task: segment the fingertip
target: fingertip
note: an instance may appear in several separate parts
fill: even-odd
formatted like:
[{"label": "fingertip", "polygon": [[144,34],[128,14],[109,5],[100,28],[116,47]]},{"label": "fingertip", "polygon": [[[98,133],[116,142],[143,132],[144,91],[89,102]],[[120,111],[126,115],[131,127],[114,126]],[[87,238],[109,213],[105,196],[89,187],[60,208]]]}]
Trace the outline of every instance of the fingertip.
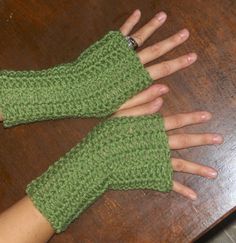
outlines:
[{"label": "fingertip", "polygon": [[173,189],[172,187],[173,191],[175,191],[177,193],[181,194],[183,196],[188,198],[192,200],[196,200],[197,199],[197,195],[192,189],[181,184],[179,182],[173,181]]},{"label": "fingertip", "polygon": [[159,22],[164,22],[166,20],[167,16],[167,14],[163,11],[159,12],[155,15],[155,17]]},{"label": "fingertip", "polygon": [[180,36],[180,41],[181,43],[185,41],[189,38],[190,33],[189,33],[188,29],[185,28],[181,30],[178,32],[179,38]]},{"label": "fingertip", "polygon": [[222,144],[224,141],[224,139],[222,135],[220,134],[215,134],[213,137],[213,142],[216,144]]},{"label": "fingertip", "polygon": [[160,93],[163,94],[169,92],[169,87],[167,86],[162,86],[160,89]]},{"label": "fingertip", "polygon": [[167,13],[165,11],[161,11],[162,14],[166,16],[167,19]]},{"label": "fingertip", "polygon": [[149,87],[149,92],[150,92],[156,96],[157,95],[161,95],[168,92],[169,91],[169,87],[165,85],[161,84],[155,84]]},{"label": "fingertip", "polygon": [[131,32],[135,25],[139,22],[141,14],[141,11],[138,9],[134,10],[133,12],[128,18],[125,22],[120,28],[121,33],[125,36],[126,36]]},{"label": "fingertip", "polygon": [[186,28],[185,28],[180,31],[183,33],[185,33],[185,36],[189,36],[190,34],[189,30]]},{"label": "fingertip", "polygon": [[141,14],[141,13],[140,9],[136,9],[133,13],[134,16],[140,16]]},{"label": "fingertip", "polygon": [[195,62],[196,61],[198,57],[196,53],[194,51],[193,53],[189,53],[187,58],[189,63],[191,64]]},{"label": "fingertip", "polygon": [[215,169],[211,168],[208,169],[206,174],[207,178],[211,179],[215,179],[218,175],[218,173]]},{"label": "fingertip", "polygon": [[191,191],[188,195],[190,199],[195,201],[196,199],[197,201],[197,194],[193,191]]},{"label": "fingertip", "polygon": [[212,114],[210,112],[206,111],[201,111],[201,120],[204,121],[208,121],[212,119]]}]

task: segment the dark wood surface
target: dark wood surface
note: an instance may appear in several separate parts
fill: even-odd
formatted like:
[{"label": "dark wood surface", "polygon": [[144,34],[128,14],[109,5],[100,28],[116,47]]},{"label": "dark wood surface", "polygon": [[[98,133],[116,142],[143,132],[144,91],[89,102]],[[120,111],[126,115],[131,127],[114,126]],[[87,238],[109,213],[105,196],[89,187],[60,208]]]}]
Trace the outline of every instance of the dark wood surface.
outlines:
[{"label": "dark wood surface", "polygon": [[[158,82],[168,84],[172,91],[166,96],[162,113],[169,114],[199,110],[208,110],[214,113],[214,119],[208,124],[195,126],[183,129],[177,132],[189,131],[194,132],[221,132],[225,138],[225,142],[221,147],[209,146],[178,151],[177,155],[183,158],[200,162],[218,169],[219,177],[212,181],[191,175],[178,174],[174,175],[178,180],[195,189],[199,195],[199,199],[193,202],[174,193],[164,194],[154,191],[140,190],[123,192],[111,191],[106,193],[63,233],[54,237],[50,243],[103,242],[191,242],[236,209],[236,0],[190,0],[186,1],[164,0],[134,0],[130,1],[122,0],[47,0],[9,0],[0,2],[0,69],[41,69],[75,59],[84,49],[111,29],[117,29],[134,9],[140,8],[143,14],[142,23],[144,23],[158,11],[163,10],[168,13],[168,21],[144,46],[161,40],[173,34],[180,29],[186,27],[191,31],[191,37],[186,43],[158,60],[166,60],[195,50],[199,56],[198,62],[190,67]],[[99,122],[95,119],[68,119],[66,120],[41,122],[29,125],[23,125],[8,129],[0,128],[0,211],[2,211],[24,196],[24,191],[27,184],[84,137],[93,126]]]}]

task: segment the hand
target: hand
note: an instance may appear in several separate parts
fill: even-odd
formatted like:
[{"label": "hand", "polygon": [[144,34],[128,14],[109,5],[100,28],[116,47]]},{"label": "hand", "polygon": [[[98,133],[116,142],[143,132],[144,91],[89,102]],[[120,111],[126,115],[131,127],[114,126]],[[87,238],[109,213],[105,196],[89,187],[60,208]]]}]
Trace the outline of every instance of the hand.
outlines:
[{"label": "hand", "polygon": [[[215,145],[223,143],[223,138],[221,135],[217,134],[203,133],[205,134],[192,134],[186,133],[182,134],[169,135],[168,138],[170,149],[176,150],[179,149],[184,149],[196,146],[209,145]],[[195,112],[191,113],[181,114],[170,116],[164,117],[164,122],[166,131],[168,131],[186,126],[200,123],[205,122],[210,120],[212,116],[210,112]],[[217,177],[217,171],[209,167],[185,160],[181,159],[173,158],[171,159],[172,165],[174,171],[189,173],[205,177],[210,179]],[[176,192],[181,194],[194,200],[197,198],[197,194],[190,188],[185,186],[178,182],[174,181],[173,184],[173,190]]]},{"label": "hand", "polygon": [[[142,105],[134,112],[141,112],[141,110],[146,110],[145,114],[149,114],[154,110],[155,112],[159,110],[162,104],[163,100],[157,97],[169,91],[166,86],[159,84],[161,85],[153,85],[146,90],[135,96],[124,103],[118,110],[119,111],[126,110],[136,106]],[[175,47],[179,45],[188,39],[189,35],[189,31],[185,29],[167,39],[146,48],[137,53],[138,56],[142,64],[146,64],[156,59],[171,50]],[[197,56],[194,52],[176,59],[149,66],[146,69],[152,78],[152,79],[157,80],[190,65],[197,60]],[[144,26],[132,35],[132,36],[137,42],[140,47],[165,21],[167,16],[164,12],[160,12]],[[139,10],[136,10],[127,20],[120,29],[121,33],[125,36],[129,34],[133,28],[138,22],[140,18],[141,14]],[[0,121],[4,120],[0,110]],[[132,115],[129,111],[127,112]]]},{"label": "hand", "polygon": [[[189,33],[187,29],[183,29],[177,33],[167,39],[157,43],[142,50],[137,53],[138,56],[142,64],[147,64],[152,61],[160,57],[169,51],[186,41],[189,37]],[[175,59],[157,64],[152,65],[146,68],[153,80],[156,80],[169,75],[192,64],[196,61],[197,57],[196,53],[189,53],[189,54],[179,57]],[[131,35],[136,41],[140,47],[166,20],[167,16],[164,12],[161,12],[156,15],[146,24],[136,32]],[[133,13],[120,28],[121,33],[125,36],[129,35],[133,28],[139,22],[141,15],[141,11],[137,10],[133,12]],[[134,103],[139,106],[137,99],[132,98],[123,104],[119,109],[120,110],[127,109],[132,107]],[[148,95],[139,99],[143,103],[147,103],[153,101],[152,95]]]},{"label": "hand", "polygon": [[[203,133],[205,134],[192,134],[186,133],[184,134],[180,134],[168,135],[168,138],[170,149],[175,150],[180,149],[184,149],[196,146],[219,144],[223,143],[223,139],[221,135],[217,134]],[[195,112],[175,115],[164,117],[164,122],[165,128],[167,132],[174,129],[180,128],[186,126],[205,122],[210,120],[212,116],[211,113],[204,111],[200,112]],[[182,159],[172,158],[171,160],[172,166],[174,171],[189,173],[202,176],[211,179],[215,178],[217,175],[217,171],[212,168]],[[197,194],[191,188],[187,187],[176,181],[173,181],[173,191],[174,191],[193,200],[197,199]],[[127,116],[132,114],[142,115],[141,112],[137,113],[137,107],[132,108],[127,111],[119,111],[113,116]],[[142,113],[145,114],[145,112]]]},{"label": "hand", "polygon": [[[168,87],[161,85],[153,85],[146,90],[141,92],[123,104],[113,116],[133,116],[151,114],[156,112],[160,109],[163,102],[162,98],[159,96],[168,92]],[[185,29],[163,41],[146,48],[139,52],[137,54],[143,64],[145,64],[156,59],[188,39],[189,35],[189,31]],[[183,134],[179,135],[172,135],[168,136],[169,140],[170,149],[178,149],[209,144],[219,144],[223,142],[223,138],[217,134]],[[194,52],[178,58],[177,59],[153,65],[147,68],[147,70],[153,79],[159,79],[190,65],[196,61],[197,56]],[[194,112],[192,113],[182,114],[166,117],[164,118],[165,126],[167,131],[178,128],[207,121],[211,119],[211,114],[207,112]],[[171,162],[174,171],[180,171],[194,174],[210,178],[214,178],[217,176],[217,172],[212,168],[188,161],[182,159],[172,158]],[[159,13],[143,27],[132,35],[131,35],[137,42],[140,47],[143,44],[145,40],[151,36],[157,28],[158,28],[166,21],[166,14],[162,12]],[[136,10],[127,20],[122,26],[120,30],[125,36],[129,34],[133,28],[139,21],[141,14],[139,10]],[[197,195],[193,190],[183,185],[178,182],[174,181],[173,186],[174,191],[192,199],[196,199]]]}]

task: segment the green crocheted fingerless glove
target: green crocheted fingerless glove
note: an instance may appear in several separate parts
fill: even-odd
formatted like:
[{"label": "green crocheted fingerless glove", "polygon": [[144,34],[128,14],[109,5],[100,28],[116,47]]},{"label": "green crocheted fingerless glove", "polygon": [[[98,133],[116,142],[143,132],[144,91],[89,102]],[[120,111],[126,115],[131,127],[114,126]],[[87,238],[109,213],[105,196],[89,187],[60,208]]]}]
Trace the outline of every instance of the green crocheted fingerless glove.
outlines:
[{"label": "green crocheted fingerless glove", "polygon": [[172,171],[170,161],[170,153],[162,119],[159,115],[149,115],[151,116],[135,117],[113,118],[94,128],[82,141],[63,157],[48,169],[43,175],[32,182],[27,187],[26,192],[40,212],[47,218],[57,233],[62,231],[86,208],[108,189],[117,189],[121,190],[134,189],[153,189],[165,192],[170,191],[172,187]]},{"label": "green crocheted fingerless glove", "polygon": [[0,72],[0,105],[4,118],[4,126],[8,127],[13,125],[41,120],[55,119],[69,117],[103,117],[113,113],[128,99],[149,85],[153,81],[139,60],[135,52],[128,47],[127,41],[119,31],[111,31],[100,40],[91,46],[81,54],[79,58],[73,62],[56,66],[45,70],[37,71],[10,71],[4,70]]}]

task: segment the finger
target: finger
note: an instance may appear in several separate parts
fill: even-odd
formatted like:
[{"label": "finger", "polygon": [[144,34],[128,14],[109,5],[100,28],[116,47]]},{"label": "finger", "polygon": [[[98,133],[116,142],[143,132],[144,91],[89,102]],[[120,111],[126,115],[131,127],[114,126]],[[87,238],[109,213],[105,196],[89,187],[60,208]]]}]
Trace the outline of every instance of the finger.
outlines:
[{"label": "finger", "polygon": [[123,104],[119,109],[120,110],[126,109],[140,105],[150,102],[155,99],[164,94],[168,92],[169,90],[167,86],[159,84],[157,84],[150,86],[150,87],[136,95]]},{"label": "finger", "polygon": [[168,131],[168,130],[180,128],[185,126],[190,125],[201,123],[209,121],[212,117],[211,113],[210,113],[206,111],[198,111],[200,112],[183,113],[175,115],[165,117],[164,120],[164,125],[166,130]]},{"label": "finger", "polygon": [[173,184],[173,191],[174,191],[184,196],[193,200],[196,200],[197,198],[197,194],[191,189],[190,188],[183,185],[178,182],[174,181]]},{"label": "finger", "polygon": [[154,16],[151,20],[140,29],[132,35],[132,38],[134,38],[138,45],[140,47],[144,42],[146,40],[164,23],[167,17],[166,13],[162,12],[160,12]]},{"label": "finger", "polygon": [[165,77],[171,74],[192,64],[197,60],[197,56],[196,53],[190,53],[190,54],[182,56],[178,58],[168,61],[163,62],[159,64],[156,64],[151,66],[146,69],[149,73],[152,79],[154,80],[159,79],[163,77]]},{"label": "finger", "polygon": [[141,63],[145,64],[156,59],[157,58],[163,55],[177,46],[181,44],[188,39],[189,35],[189,31],[186,29],[184,29],[167,39],[157,43],[142,50],[138,53],[139,58],[141,62]]},{"label": "finger", "polygon": [[155,100],[151,102],[138,106],[131,108],[119,111],[114,114],[114,117],[130,116],[134,116],[149,115],[155,113],[160,110],[161,107],[163,103],[163,99],[160,97]]},{"label": "finger", "polygon": [[174,171],[189,173],[205,177],[210,178],[216,178],[217,176],[217,171],[214,169],[207,166],[199,165],[201,164],[196,163],[181,159],[173,158],[172,157],[171,164],[172,162],[172,167]]},{"label": "finger", "polygon": [[169,138],[169,145],[171,149],[177,149],[190,148],[190,147],[206,145],[221,144],[223,141],[223,139],[221,135],[217,134],[177,134],[173,135],[170,135]]},{"label": "finger", "polygon": [[125,36],[129,34],[134,27],[139,21],[141,16],[141,14],[140,9],[139,11],[138,9],[134,11],[131,16],[129,16],[127,20],[125,22],[120,28],[121,33]]}]

